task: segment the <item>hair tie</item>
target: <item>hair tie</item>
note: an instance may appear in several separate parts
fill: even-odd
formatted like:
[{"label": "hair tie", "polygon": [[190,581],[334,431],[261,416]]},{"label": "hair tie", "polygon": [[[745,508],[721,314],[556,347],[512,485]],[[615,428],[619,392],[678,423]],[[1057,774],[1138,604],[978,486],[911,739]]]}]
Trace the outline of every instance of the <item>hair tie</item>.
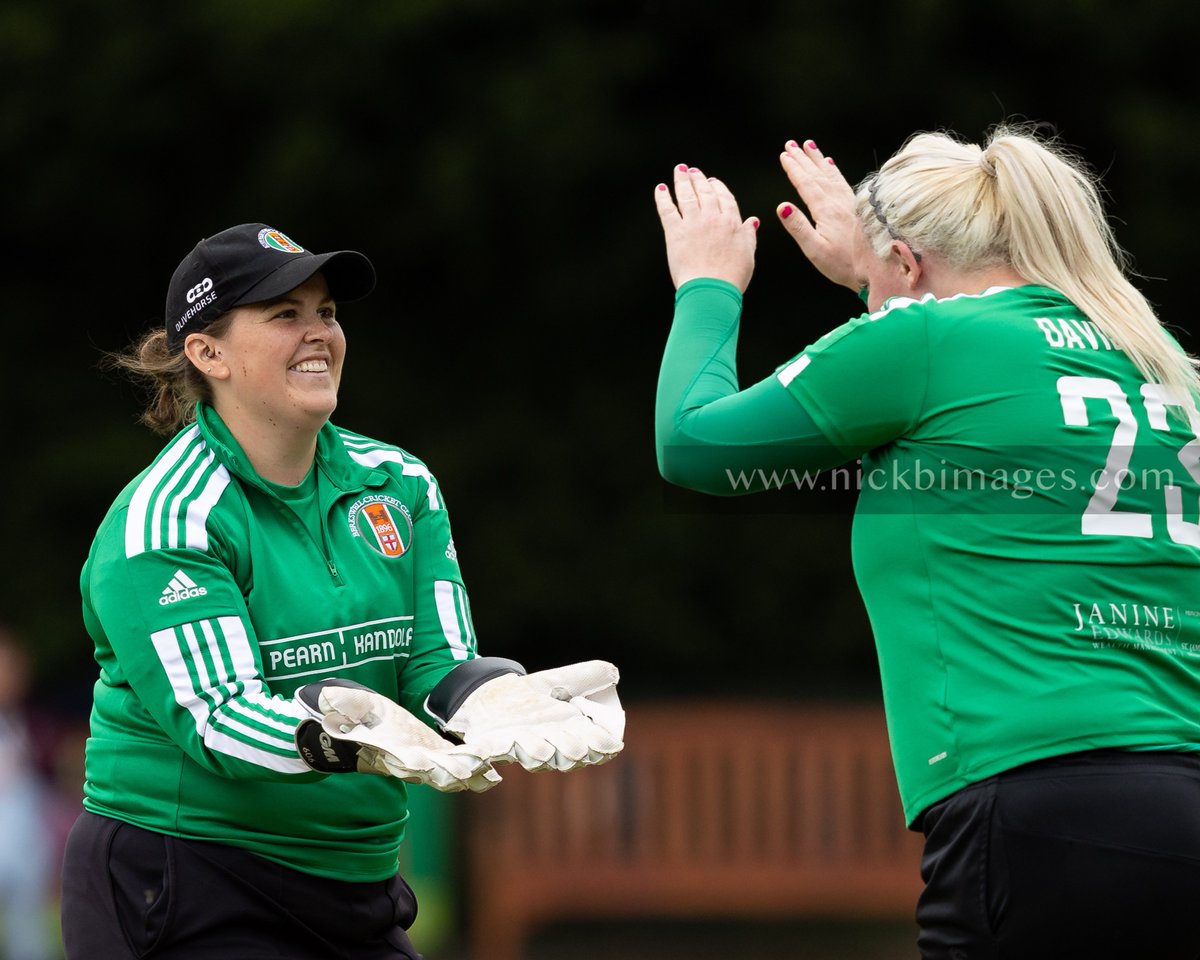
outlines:
[{"label": "hair tie", "polygon": [[981,152],[979,156],[979,165],[984,172],[986,174],[994,179],[997,177],[997,172],[996,168],[992,162],[988,160],[985,153]]},{"label": "hair tie", "polygon": [[917,263],[922,260],[922,254],[912,249],[912,245],[899,234],[888,220],[877,197],[878,179],[878,173],[872,179],[868,187],[868,200],[876,218],[885,228],[892,240],[902,242],[909,246]]},{"label": "hair tie", "polygon": [[893,240],[900,240],[899,236],[888,221],[882,209],[882,207],[877,197],[878,175],[875,175],[871,181],[868,190],[868,200],[876,218],[885,228]]}]

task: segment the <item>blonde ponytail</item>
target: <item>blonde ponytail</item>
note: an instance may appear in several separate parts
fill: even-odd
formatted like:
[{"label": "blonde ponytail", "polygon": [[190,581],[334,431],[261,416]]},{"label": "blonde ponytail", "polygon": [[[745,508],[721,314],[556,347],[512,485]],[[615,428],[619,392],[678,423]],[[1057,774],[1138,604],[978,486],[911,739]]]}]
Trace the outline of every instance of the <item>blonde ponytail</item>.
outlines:
[{"label": "blonde ponytail", "polygon": [[991,133],[983,149],[944,133],[918,133],[858,188],[858,211],[876,253],[884,254],[891,238],[903,238],[915,251],[934,250],[955,269],[971,269],[1006,264],[1030,282],[1060,291],[1132,360],[1144,377],[1185,395],[1200,393],[1196,364],[1165,331],[1149,302],[1128,280],[1129,261],[1118,244],[1105,214],[1097,183],[1084,164],[1052,140],[1040,138],[1031,128],[1000,126]]}]

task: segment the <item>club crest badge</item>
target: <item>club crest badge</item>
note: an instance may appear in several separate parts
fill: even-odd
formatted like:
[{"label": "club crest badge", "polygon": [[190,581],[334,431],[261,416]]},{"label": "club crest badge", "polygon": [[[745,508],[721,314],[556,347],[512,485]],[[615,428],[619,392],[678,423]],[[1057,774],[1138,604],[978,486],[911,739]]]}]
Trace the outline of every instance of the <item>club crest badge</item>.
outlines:
[{"label": "club crest badge", "polygon": [[288,253],[303,253],[304,249],[280,231],[270,228],[264,228],[258,232],[258,242],[265,248]]},{"label": "club crest badge", "polygon": [[393,497],[380,495],[366,498],[355,502],[350,509],[347,517],[351,535],[359,539],[375,552],[389,559],[401,557],[411,549],[413,538],[413,529],[410,511],[405,504]]}]

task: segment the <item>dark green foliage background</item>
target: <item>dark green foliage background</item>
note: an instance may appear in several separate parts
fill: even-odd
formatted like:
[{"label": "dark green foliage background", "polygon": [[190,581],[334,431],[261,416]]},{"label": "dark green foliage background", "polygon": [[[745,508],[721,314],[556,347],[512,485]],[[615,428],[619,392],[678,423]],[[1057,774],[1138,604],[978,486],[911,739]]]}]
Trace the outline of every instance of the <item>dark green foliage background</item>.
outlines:
[{"label": "dark green foliage background", "polygon": [[407,447],[430,463],[446,493],[484,651],[522,658],[532,667],[600,656],[620,664],[627,698],[699,694],[872,695],[878,689],[869,628],[850,573],[848,515],[776,500],[737,505],[667,494],[653,463],[652,409],[657,363],[673,304],[651,192],[678,161],[697,165],[731,184],[747,213],[763,217],[758,273],[749,291],[740,352],[743,383],[757,380],[857,309],[854,297],[821,283],[771,216],[775,204],[792,196],[775,159],[785,139],[813,137],[853,180],[869,172],[916,129],[950,128],[975,138],[1003,118],[1046,121],[1105,175],[1119,238],[1135,254],[1142,287],[1194,352],[1192,297],[1200,109],[1193,52],[1200,7],[1175,3],[914,0],[906,4],[567,2],[233,0],[169,3],[9,0],[0,9],[0,168],[9,254],[4,258],[6,456],[0,615],[35,643],[41,682],[67,705],[84,710],[93,669],[78,613],[78,570],[106,505],[161,445],[135,422],[138,394],[95,369],[98,358],[159,321],[169,273],[195,240],[236,222],[268,221],[315,250],[352,246],[371,255],[381,276],[375,296],[341,311],[351,346],[337,422]]}]

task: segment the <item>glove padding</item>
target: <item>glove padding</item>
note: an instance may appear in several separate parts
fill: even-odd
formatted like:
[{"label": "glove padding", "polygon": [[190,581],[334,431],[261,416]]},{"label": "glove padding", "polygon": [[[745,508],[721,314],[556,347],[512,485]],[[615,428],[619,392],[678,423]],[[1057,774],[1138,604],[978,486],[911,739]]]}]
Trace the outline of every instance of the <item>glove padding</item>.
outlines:
[{"label": "glove padding", "polygon": [[370,689],[352,681],[328,680],[299,687],[294,698],[313,718],[299,724],[295,737],[300,755],[308,765],[323,772],[358,772],[392,776],[408,782],[426,784],[442,792],[487,791],[502,778],[475,749],[448,741],[399,705]]},{"label": "glove padding", "polygon": [[563,771],[607,762],[623,749],[625,717],[615,688],[620,676],[614,664],[593,660],[525,675],[507,673],[479,685],[443,725],[445,731],[461,738],[466,747],[493,763],[516,762],[529,771],[552,769]]}]

